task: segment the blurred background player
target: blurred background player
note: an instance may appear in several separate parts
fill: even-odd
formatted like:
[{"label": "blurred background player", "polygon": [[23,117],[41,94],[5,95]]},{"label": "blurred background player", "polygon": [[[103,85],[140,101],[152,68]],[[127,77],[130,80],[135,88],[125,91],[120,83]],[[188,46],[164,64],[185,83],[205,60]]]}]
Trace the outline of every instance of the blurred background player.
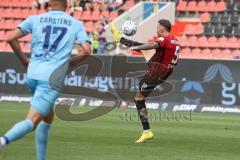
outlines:
[{"label": "blurred background player", "polygon": [[[71,69],[84,58],[89,54],[91,53],[91,48],[89,39],[83,27],[83,23],[66,14],[65,11],[67,7],[67,0],[50,0],[49,3],[51,10],[44,14],[33,16],[31,16],[21,23],[10,35],[7,39],[7,41],[26,69],[28,66],[27,77],[27,83],[32,94],[31,107],[26,117],[26,119],[14,125],[4,136],[0,138],[0,150],[4,148],[8,144],[22,138],[27,134],[36,129],[36,138],[37,160],[45,160],[48,140],[48,134],[50,126],[53,120],[53,107],[57,98],[59,97],[64,84],[64,80],[70,65]],[[32,34],[31,47],[31,57],[30,61],[22,52],[18,40],[20,38],[28,34]],[[82,55],[73,57],[70,61],[70,57],[74,42],[80,43],[83,49]]]},{"label": "blurred background player", "polygon": [[[170,34],[171,30],[171,25],[170,21],[165,19],[158,20],[157,33],[158,37],[157,41],[150,43],[141,43],[130,40],[123,37],[120,38],[119,42],[129,47],[131,47],[129,51],[138,51],[143,52],[144,55],[145,50],[155,50],[153,55],[148,62],[148,69],[145,75],[142,80],[140,80],[137,93],[136,92],[135,101],[136,107],[144,130],[140,138],[135,143],[143,143],[148,140],[153,138],[153,134],[151,130],[150,131],[150,126],[148,120],[148,114],[145,102],[145,100],[154,89],[157,86],[162,83],[172,74],[173,70],[177,64],[179,56],[180,51],[180,47],[178,41],[176,37]],[[120,33],[112,23],[112,29],[114,41],[117,42],[119,38]]]},{"label": "blurred background player", "polygon": [[45,9],[46,10],[47,9],[49,4],[49,0],[35,0],[35,1],[32,6],[33,9],[39,9],[37,10],[41,9],[41,10]]}]

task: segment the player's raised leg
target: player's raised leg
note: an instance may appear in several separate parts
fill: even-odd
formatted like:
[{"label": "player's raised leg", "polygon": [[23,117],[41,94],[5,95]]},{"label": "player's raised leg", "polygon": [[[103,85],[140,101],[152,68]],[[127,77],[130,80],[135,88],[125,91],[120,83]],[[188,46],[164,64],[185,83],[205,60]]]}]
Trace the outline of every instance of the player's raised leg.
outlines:
[{"label": "player's raised leg", "polygon": [[50,127],[52,123],[54,115],[53,109],[44,119],[45,120],[41,121],[36,129],[35,133],[36,135],[35,140],[36,138],[36,146],[37,160],[45,160],[46,158],[46,153],[48,144],[48,140]]},{"label": "player's raised leg", "polygon": [[4,136],[0,138],[0,149],[1,149],[5,148],[8,144],[18,140],[22,138],[33,130],[43,118],[42,114],[34,108],[30,108],[30,109],[25,120],[19,122],[12,127]]},{"label": "player's raised leg", "polygon": [[121,34],[122,35],[118,28],[117,28],[113,22],[111,24],[111,30],[113,37],[113,41],[114,43],[118,43],[120,38],[121,38]]},{"label": "player's raised leg", "polygon": [[121,43],[128,47],[139,46],[145,44],[143,43],[142,43],[134,41],[128,39],[123,37],[121,33],[117,28],[113,22],[111,24],[111,30],[113,37],[114,44],[115,43]]}]

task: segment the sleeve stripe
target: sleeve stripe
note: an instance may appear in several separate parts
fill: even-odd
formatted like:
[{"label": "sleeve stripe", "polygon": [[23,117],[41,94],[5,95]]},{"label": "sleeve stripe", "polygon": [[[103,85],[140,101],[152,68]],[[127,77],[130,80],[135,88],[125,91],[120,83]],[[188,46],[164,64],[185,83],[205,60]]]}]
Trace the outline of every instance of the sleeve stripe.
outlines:
[{"label": "sleeve stripe", "polygon": [[25,33],[23,29],[19,26],[17,28],[21,30],[24,35],[25,35]]}]

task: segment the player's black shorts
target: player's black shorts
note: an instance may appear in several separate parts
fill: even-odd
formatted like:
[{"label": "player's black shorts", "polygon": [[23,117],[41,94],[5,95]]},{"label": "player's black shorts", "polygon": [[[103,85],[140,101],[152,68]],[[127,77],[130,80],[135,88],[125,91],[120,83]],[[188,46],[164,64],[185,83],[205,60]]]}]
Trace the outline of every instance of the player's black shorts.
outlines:
[{"label": "player's black shorts", "polygon": [[162,77],[158,79],[152,79],[146,74],[140,81],[138,85],[138,89],[140,92],[144,97],[148,97],[150,94],[150,93],[154,91],[155,87],[156,87],[161,84],[172,74],[172,70],[170,70],[167,74]]}]

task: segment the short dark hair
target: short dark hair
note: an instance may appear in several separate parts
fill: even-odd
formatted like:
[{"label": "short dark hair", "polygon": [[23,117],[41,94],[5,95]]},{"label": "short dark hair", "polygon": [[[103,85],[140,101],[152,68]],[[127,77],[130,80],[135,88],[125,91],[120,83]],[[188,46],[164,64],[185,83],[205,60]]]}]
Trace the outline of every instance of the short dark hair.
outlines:
[{"label": "short dark hair", "polygon": [[51,0],[48,2],[50,5],[51,6],[55,6],[55,5],[59,6],[63,6],[67,7],[68,2],[66,1],[68,0]]},{"label": "short dark hair", "polygon": [[162,19],[157,22],[162,26],[169,32],[171,31],[171,22],[169,20],[165,19]]}]

